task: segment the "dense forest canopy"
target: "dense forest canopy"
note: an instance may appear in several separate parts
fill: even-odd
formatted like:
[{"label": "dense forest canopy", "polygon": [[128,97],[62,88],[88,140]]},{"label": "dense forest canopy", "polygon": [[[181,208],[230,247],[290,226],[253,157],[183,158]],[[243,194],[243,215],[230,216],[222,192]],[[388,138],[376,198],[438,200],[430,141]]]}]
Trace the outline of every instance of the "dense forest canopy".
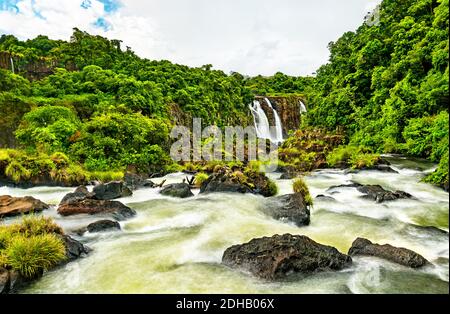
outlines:
[{"label": "dense forest canopy", "polygon": [[[0,39],[0,51],[12,56],[15,74],[8,68],[0,71],[0,121],[3,134],[0,138],[0,145],[9,146],[18,143],[31,154],[37,152],[49,154],[62,152],[91,171],[101,170],[122,169],[131,163],[148,170],[171,164],[167,155],[169,144],[169,129],[175,123],[186,122],[192,117],[201,117],[205,124],[228,125],[246,125],[253,122],[247,106],[255,95],[303,94],[308,100],[309,113],[304,124],[331,130],[344,128],[349,143],[382,153],[396,152],[430,159],[440,163],[439,170],[429,179],[436,183],[448,182],[448,109],[449,95],[448,26],[449,12],[448,0],[384,0],[379,7],[379,23],[372,25],[365,23],[355,32],[347,32],[335,42],[329,44],[330,60],[317,71],[316,77],[293,77],[278,73],[270,77],[247,77],[235,72],[229,74],[213,69],[211,64],[193,68],[164,61],[155,61],[139,58],[129,47],[123,48],[120,41],[94,36],[75,28],[70,41],[52,40],[43,35],[23,42],[11,35],[2,35]],[[52,68],[52,74],[40,79],[27,80],[27,73],[41,67]]]}]

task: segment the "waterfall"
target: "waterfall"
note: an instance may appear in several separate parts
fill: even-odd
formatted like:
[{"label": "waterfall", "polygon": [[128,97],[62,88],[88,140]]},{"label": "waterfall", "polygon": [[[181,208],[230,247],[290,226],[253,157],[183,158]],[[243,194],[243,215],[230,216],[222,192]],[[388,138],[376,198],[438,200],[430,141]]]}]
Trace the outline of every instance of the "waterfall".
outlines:
[{"label": "waterfall", "polygon": [[306,113],[307,113],[307,111],[306,107],[302,101],[300,101],[300,112],[301,114]]},{"label": "waterfall", "polygon": [[254,99],[253,104],[248,105],[252,113],[254,120],[255,127],[257,135],[260,138],[268,139],[272,140],[270,132],[269,122],[265,113],[261,106],[260,102]]},{"label": "waterfall", "polygon": [[275,123],[275,129],[276,133],[274,138],[273,136],[273,141],[278,143],[283,141],[283,136],[282,125],[281,120],[277,112],[273,107],[271,103],[268,98],[265,98],[265,100],[268,105],[272,110],[274,115]]},{"label": "waterfall", "polygon": [[11,56],[10,59],[12,71],[13,75],[15,73],[14,64],[13,58]]}]

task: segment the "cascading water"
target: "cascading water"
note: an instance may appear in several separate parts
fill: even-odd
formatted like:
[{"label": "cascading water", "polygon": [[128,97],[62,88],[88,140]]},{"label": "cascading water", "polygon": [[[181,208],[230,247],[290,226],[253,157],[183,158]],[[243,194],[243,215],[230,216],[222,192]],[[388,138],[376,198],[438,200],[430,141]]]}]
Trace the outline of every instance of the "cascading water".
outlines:
[{"label": "cascading water", "polygon": [[306,107],[302,101],[300,101],[300,111],[301,115],[303,113],[307,113],[307,111]]},{"label": "cascading water", "polygon": [[273,107],[271,103],[268,98],[265,98],[265,100],[268,105],[273,111],[275,122],[275,129],[276,133],[273,139],[274,141],[278,143],[283,141],[283,136],[282,125],[281,120],[277,112]]},{"label": "cascading water", "polygon": [[13,75],[15,72],[14,66],[14,62],[12,57],[10,57],[11,67]]},{"label": "cascading water", "polygon": [[259,138],[268,139],[272,141],[268,119],[264,111],[261,106],[260,102],[254,99],[253,104],[248,105],[252,113],[254,119],[254,123],[257,135]]}]

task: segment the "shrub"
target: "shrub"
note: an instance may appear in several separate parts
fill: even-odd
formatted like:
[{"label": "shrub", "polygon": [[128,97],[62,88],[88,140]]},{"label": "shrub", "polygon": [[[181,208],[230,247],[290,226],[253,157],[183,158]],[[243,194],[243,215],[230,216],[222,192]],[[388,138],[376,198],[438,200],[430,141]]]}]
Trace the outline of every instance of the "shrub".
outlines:
[{"label": "shrub", "polygon": [[380,158],[379,154],[374,154],[364,147],[359,147],[350,145],[348,146],[341,146],[335,149],[328,154],[326,159],[329,166],[334,167],[350,166],[355,169],[369,168],[375,165],[379,162]]},{"label": "shrub", "polygon": [[378,163],[381,157],[377,154],[362,153],[358,153],[351,156],[349,161],[351,165],[352,168],[357,169],[368,168],[372,167]]},{"label": "shrub", "polygon": [[300,193],[303,197],[306,203],[306,205],[310,206],[313,205],[313,200],[310,194],[309,189],[306,183],[303,178],[296,178],[293,182],[293,191],[296,193]]},{"label": "shrub", "polygon": [[66,258],[65,247],[60,239],[52,234],[44,234],[36,236],[28,237],[22,235],[14,236],[5,250],[4,254],[6,258],[7,264],[24,276],[28,278],[32,278],[39,274],[43,271],[55,266]]},{"label": "shrub", "polygon": [[276,183],[273,180],[269,179],[268,178],[267,188],[268,186],[269,195],[267,196],[273,196],[277,194],[278,192],[278,187]]},{"label": "shrub", "polygon": [[449,161],[449,155],[448,150],[443,157],[442,157],[437,169],[426,177],[424,179],[425,182],[437,185],[443,187],[447,186],[448,189],[449,179],[448,171]]},{"label": "shrub", "polygon": [[30,178],[31,174],[30,170],[26,169],[21,163],[15,160],[12,160],[8,165],[5,170],[5,175],[10,178],[15,182],[18,182],[22,180],[26,180]]},{"label": "shrub", "polygon": [[347,164],[352,156],[358,152],[358,147],[354,146],[339,146],[328,154],[326,158],[328,165],[332,167],[338,166],[343,163]]}]

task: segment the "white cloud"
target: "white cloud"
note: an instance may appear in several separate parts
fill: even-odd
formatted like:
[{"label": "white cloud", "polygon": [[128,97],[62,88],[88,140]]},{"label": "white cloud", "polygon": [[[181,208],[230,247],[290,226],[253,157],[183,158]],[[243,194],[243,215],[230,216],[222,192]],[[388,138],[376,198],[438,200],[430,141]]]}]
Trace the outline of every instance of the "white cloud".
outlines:
[{"label": "white cloud", "polygon": [[[123,0],[120,9],[107,13],[101,0],[91,0],[91,5],[87,10],[81,7],[82,0],[22,0],[17,5],[20,11],[17,15],[12,11],[0,11],[0,32],[13,34],[22,39],[31,38],[43,33],[51,38],[68,40],[74,27],[110,38],[123,40],[124,44],[131,47],[138,55],[152,59],[167,59],[175,62],[192,66],[210,64],[227,72],[234,71],[252,75],[260,74],[269,75],[279,71],[295,75],[303,75],[310,74],[327,61],[328,56],[327,45],[329,41],[336,40],[343,32],[356,29],[362,22],[366,12],[380,1],[376,0],[348,0],[344,1],[324,0],[317,1],[307,0],[150,0]],[[104,18],[110,27],[106,30],[94,25],[99,18]],[[37,16],[36,12],[40,13],[44,19]]]}]

